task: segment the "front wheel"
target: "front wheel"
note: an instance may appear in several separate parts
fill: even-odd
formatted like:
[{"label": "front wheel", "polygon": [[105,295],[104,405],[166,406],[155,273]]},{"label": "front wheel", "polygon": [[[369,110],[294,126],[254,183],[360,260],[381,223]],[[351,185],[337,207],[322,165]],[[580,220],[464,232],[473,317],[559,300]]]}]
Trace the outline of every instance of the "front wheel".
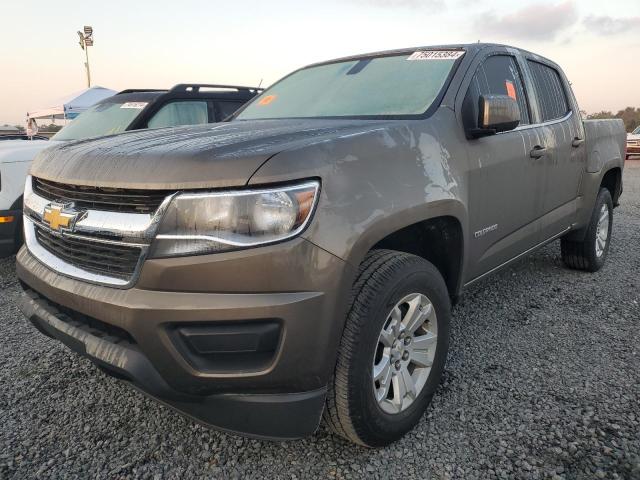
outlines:
[{"label": "front wheel", "polygon": [[564,264],[570,268],[594,272],[599,270],[604,264],[609,250],[613,219],[613,204],[610,192],[606,188],[601,188],[597,197],[592,215],[583,240],[578,242],[565,239],[561,239],[561,254]]},{"label": "front wheel", "polygon": [[390,250],[375,250],[369,253],[361,265],[351,295],[351,306],[346,320],[333,379],[329,385],[325,415],[325,421],[334,432],[356,443],[371,447],[384,446],[400,438],[417,424],[429,403],[440,381],[448,350],[450,316],[450,302],[443,278],[433,265],[420,257]]}]

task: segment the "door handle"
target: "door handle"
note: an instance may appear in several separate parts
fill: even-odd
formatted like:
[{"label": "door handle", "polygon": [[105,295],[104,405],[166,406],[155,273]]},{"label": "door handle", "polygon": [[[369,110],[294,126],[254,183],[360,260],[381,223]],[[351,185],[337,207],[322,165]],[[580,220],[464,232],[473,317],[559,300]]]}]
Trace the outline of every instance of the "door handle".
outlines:
[{"label": "door handle", "polygon": [[580,146],[584,143],[584,139],[579,137],[575,137],[572,142],[572,147],[576,148]]},{"label": "door handle", "polygon": [[540,158],[546,155],[547,151],[547,148],[539,145],[536,145],[530,152],[530,157],[533,158]]}]

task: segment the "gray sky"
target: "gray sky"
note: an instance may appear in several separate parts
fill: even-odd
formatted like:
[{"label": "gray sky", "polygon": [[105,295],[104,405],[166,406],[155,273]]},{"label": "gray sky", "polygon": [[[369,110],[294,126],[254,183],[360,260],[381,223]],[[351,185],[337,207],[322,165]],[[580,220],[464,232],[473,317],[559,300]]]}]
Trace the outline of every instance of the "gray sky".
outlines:
[{"label": "gray sky", "polygon": [[529,0],[481,2],[466,0],[356,0],[309,2],[286,0],[254,1],[182,0],[165,7],[164,2],[143,0],[77,1],[32,1],[3,3],[0,21],[0,122],[23,123],[26,110],[47,106],[51,100],[85,87],[82,50],[78,47],[76,31],[86,24],[94,26],[95,46],[90,50],[93,84],[116,89],[169,87],[180,82],[230,83],[266,86],[299,66],[334,57],[400,47],[482,41],[507,43],[534,51],[559,62],[570,78],[582,108],[588,111],[616,110],[629,106],[640,106],[640,0],[533,1]]}]

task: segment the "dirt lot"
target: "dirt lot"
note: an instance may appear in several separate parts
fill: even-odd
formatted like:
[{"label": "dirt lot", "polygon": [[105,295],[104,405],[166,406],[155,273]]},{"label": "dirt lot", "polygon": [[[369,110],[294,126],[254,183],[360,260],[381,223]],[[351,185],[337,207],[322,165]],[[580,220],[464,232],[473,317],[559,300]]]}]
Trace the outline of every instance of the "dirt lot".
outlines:
[{"label": "dirt lot", "polygon": [[199,478],[514,478],[611,478],[640,479],[640,161],[627,162],[622,206],[615,211],[612,246],[606,267],[595,275],[566,270],[561,264],[557,242],[470,290],[454,311],[451,352],[443,384],[418,428],[401,441],[385,449],[368,450],[350,445],[323,430],[303,441],[279,443],[256,441],[208,430],[185,419],[99,372],[92,364],[35,331],[21,316],[16,305],[20,290],[15,274],[13,258],[0,260],[0,478]]}]

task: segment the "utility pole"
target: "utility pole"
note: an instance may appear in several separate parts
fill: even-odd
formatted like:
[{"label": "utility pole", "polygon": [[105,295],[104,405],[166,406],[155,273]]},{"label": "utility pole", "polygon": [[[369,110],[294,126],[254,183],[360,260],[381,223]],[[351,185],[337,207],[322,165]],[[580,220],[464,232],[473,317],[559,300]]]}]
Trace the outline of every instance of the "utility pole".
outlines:
[{"label": "utility pole", "polygon": [[77,33],[79,37],[79,43],[81,47],[85,52],[85,64],[87,79],[87,85],[89,89],[91,86],[91,81],[89,59],[88,51],[88,47],[93,46],[93,30],[91,26],[84,26],[83,32],[79,31]]}]

